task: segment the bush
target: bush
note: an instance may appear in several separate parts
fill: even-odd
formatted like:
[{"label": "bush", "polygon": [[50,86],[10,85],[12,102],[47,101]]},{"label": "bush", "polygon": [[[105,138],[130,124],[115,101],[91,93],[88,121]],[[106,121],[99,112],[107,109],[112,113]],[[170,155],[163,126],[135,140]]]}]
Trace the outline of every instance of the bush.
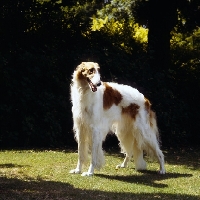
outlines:
[{"label": "bush", "polygon": [[[95,4],[86,4],[73,6],[73,4],[64,7],[55,1],[41,3],[33,1],[14,1],[12,5],[10,1],[2,1],[0,9],[1,23],[5,25],[0,33],[0,83],[2,94],[0,101],[0,143],[1,147],[52,147],[75,146],[72,130],[72,119],[69,87],[73,70],[81,61],[94,61],[99,63],[101,67],[102,81],[114,81],[136,87],[152,102],[152,108],[156,111],[162,139],[164,146],[176,146],[180,144],[199,143],[200,137],[196,132],[199,128],[199,112],[200,64],[198,57],[200,50],[198,44],[199,28],[192,33],[183,34],[175,30],[171,43],[172,65],[167,69],[150,67],[150,59],[147,53],[147,41],[143,39],[147,36],[148,30],[135,24],[133,18],[129,18],[127,12],[121,12],[119,20],[107,20],[103,19],[99,21],[92,16],[96,11]],[[99,22],[103,23],[98,32],[93,29],[91,16],[97,28]],[[14,24],[20,20],[20,25]],[[114,140],[113,145],[117,142]]]}]

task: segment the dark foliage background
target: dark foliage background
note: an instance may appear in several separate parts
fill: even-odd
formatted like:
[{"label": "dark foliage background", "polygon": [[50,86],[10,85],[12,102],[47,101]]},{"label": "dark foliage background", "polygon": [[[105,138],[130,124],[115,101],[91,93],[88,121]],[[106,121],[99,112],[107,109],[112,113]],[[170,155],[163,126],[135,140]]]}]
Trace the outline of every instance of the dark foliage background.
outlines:
[{"label": "dark foliage background", "polygon": [[[173,61],[166,67],[155,67],[151,64],[155,54],[145,50],[143,46],[132,39],[125,41],[125,36],[111,35],[103,29],[102,31],[90,31],[91,23],[91,16],[95,14],[96,10],[106,6],[100,1],[82,1],[81,5],[74,1],[65,1],[59,2],[55,1],[13,0],[1,0],[0,5],[0,90],[0,148],[11,148],[18,147],[22,148],[35,147],[72,147],[76,144],[73,138],[71,108],[69,90],[71,75],[75,67],[82,61],[94,61],[100,64],[103,81],[115,81],[138,88],[145,96],[151,100],[153,108],[156,112],[162,140],[164,146],[193,145],[200,143],[200,126],[199,105],[200,99],[199,95],[200,87],[200,72],[199,49],[192,50],[178,47],[172,49],[170,53]],[[196,19],[195,26],[199,25],[199,12],[189,13],[185,11],[187,5],[179,4],[188,18]],[[124,50],[116,43],[123,40],[132,46],[131,53]],[[109,136],[105,146],[116,146],[117,142],[115,136]],[[187,26],[179,27],[183,33],[188,31],[192,26],[188,19]],[[125,32],[127,38],[129,33]],[[138,15],[139,19],[143,19]]]}]

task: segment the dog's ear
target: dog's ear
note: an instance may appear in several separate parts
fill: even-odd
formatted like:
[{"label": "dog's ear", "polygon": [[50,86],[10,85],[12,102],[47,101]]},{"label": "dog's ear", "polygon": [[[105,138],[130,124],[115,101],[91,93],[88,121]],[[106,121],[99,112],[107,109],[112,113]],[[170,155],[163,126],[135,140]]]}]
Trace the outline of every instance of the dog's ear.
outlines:
[{"label": "dog's ear", "polygon": [[83,79],[85,77],[83,76],[85,69],[85,64],[83,61],[81,64],[77,66],[76,70],[77,72],[77,76],[79,79]]},{"label": "dog's ear", "polygon": [[76,70],[79,71],[85,71],[85,62],[82,62],[81,64],[77,66]]}]

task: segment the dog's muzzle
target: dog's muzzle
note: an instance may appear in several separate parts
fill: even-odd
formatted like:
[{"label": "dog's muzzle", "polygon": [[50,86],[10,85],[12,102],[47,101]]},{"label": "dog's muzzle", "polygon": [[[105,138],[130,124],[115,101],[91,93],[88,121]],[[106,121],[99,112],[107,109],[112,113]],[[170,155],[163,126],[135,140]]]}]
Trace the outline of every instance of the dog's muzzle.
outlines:
[{"label": "dog's muzzle", "polygon": [[92,91],[92,92],[96,92],[97,90],[97,86],[98,88],[101,84],[101,82],[100,80],[97,84],[93,84],[91,80],[89,79],[87,79],[89,85]]},{"label": "dog's muzzle", "polygon": [[101,83],[102,82],[97,83],[97,87],[98,87],[102,84]]}]

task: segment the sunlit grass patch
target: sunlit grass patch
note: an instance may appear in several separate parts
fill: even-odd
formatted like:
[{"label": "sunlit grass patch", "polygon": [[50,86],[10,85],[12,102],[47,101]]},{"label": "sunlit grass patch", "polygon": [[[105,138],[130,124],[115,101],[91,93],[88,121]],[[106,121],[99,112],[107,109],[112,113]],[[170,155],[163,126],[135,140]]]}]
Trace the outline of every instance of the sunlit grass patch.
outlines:
[{"label": "sunlit grass patch", "polygon": [[[0,191],[1,195],[0,199],[86,199],[170,199],[199,199],[200,177],[199,171],[200,161],[198,158],[200,151],[179,152],[169,151],[165,151],[167,175],[159,175],[156,171],[159,167],[158,162],[148,162],[148,170],[141,172],[135,171],[133,162],[130,163],[128,168],[115,170],[115,166],[123,161],[123,157],[119,154],[106,153],[106,165],[99,171],[95,171],[94,177],[83,177],[79,174],[71,175],[68,171],[76,166],[77,158],[77,154],[69,151],[58,151],[50,150],[46,151],[26,150],[20,151],[10,150],[8,151],[0,151]],[[87,170],[86,166],[83,170]]]}]

